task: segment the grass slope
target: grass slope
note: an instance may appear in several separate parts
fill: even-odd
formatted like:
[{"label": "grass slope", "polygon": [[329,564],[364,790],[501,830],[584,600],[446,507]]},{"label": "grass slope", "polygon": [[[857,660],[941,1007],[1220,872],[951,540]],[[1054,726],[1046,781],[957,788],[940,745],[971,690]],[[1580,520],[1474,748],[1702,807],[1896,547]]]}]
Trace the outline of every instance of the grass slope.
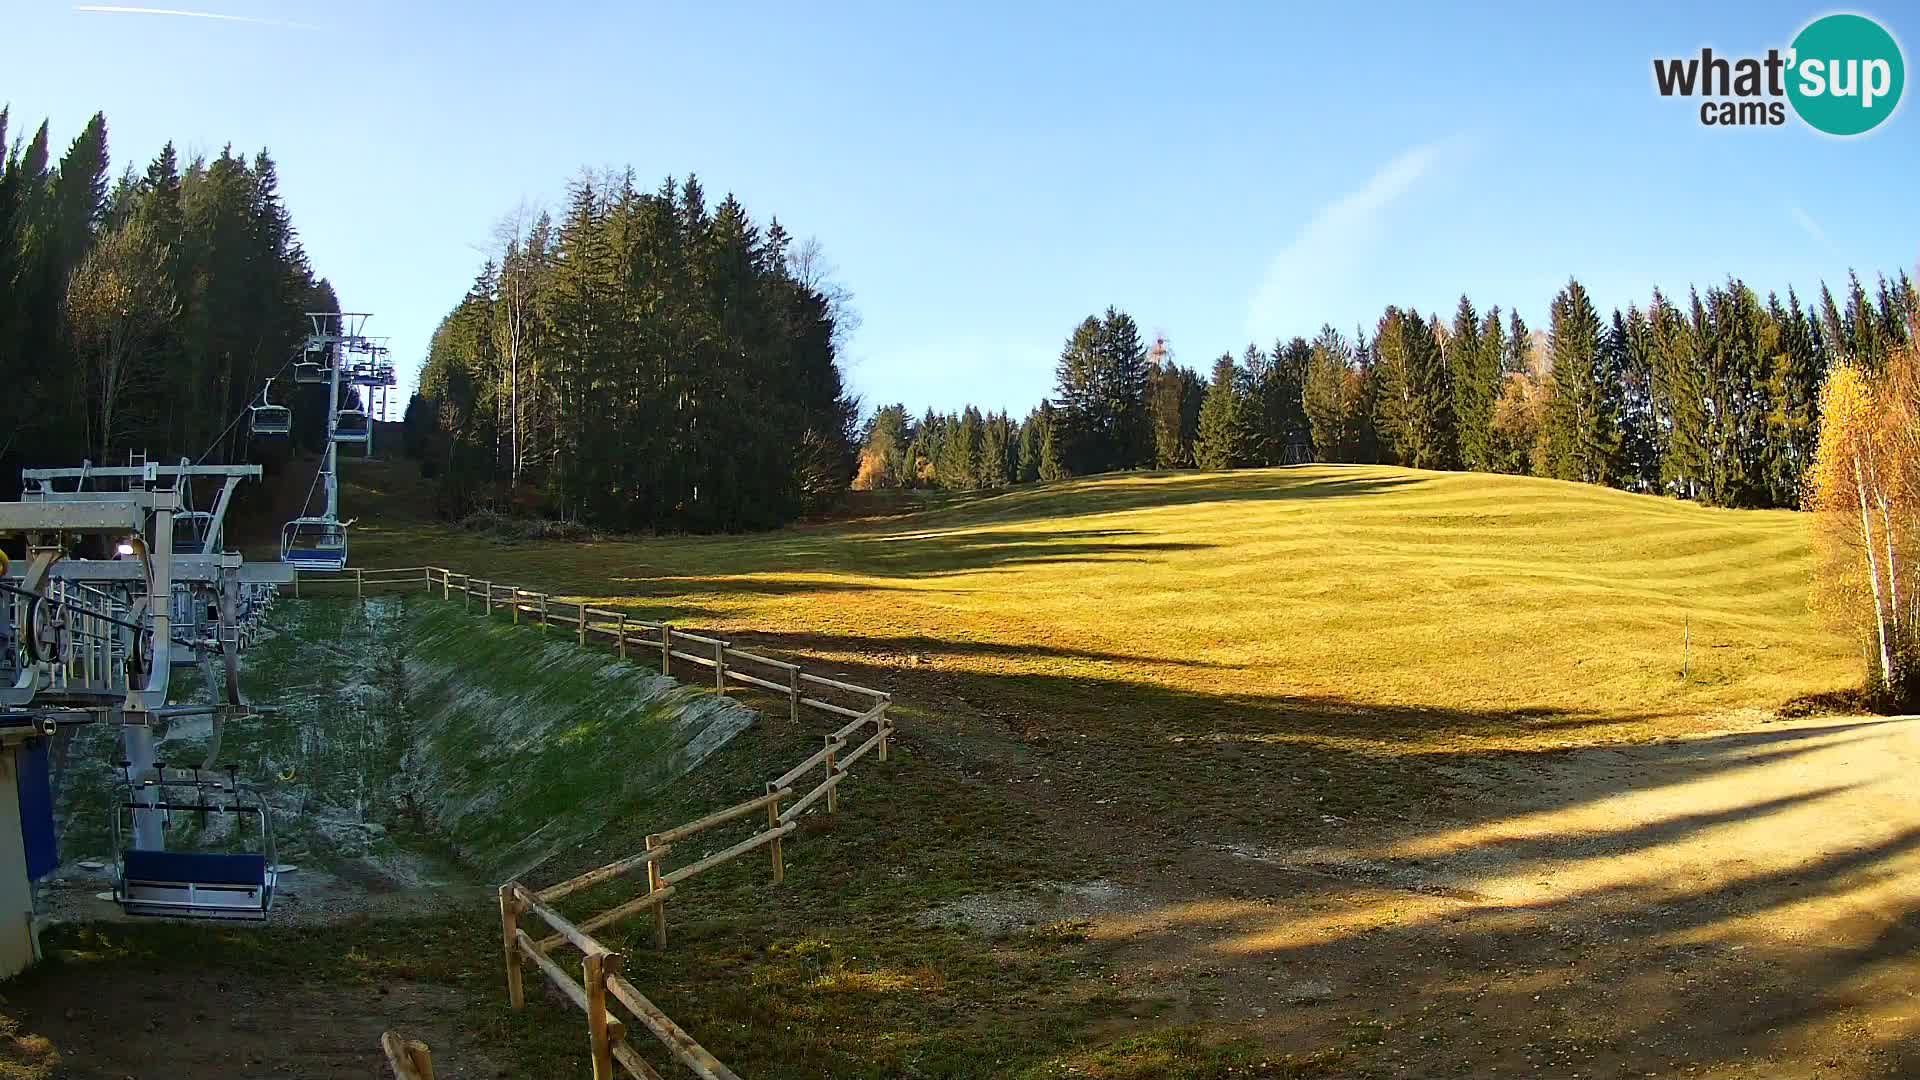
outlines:
[{"label": "grass slope", "polygon": [[[1376,1002],[1335,1003],[1313,1028],[1288,1017],[1249,1042],[1131,976],[1134,963],[1071,921],[975,931],[940,917],[956,898],[1011,888],[1044,904],[1055,883],[1112,877],[1137,888],[1184,881],[1195,847],[1245,839],[1275,845],[1423,819],[1469,822],[1486,812],[1447,781],[1452,763],[1661,734],[1844,689],[1857,679],[1858,659],[1805,614],[1805,523],[1790,513],[1729,512],[1536,479],[1318,466],[1221,474],[1131,474],[955,499],[902,515],[748,536],[506,545],[382,509],[409,490],[402,476],[347,495],[362,565],[437,563],[727,635],[895,691],[902,738],[892,762],[860,764],[835,819],[813,814],[787,846],[787,885],[768,890],[764,864],[749,858],[694,880],[671,904],[672,946],[655,953],[644,921],[608,931],[635,982],[742,1074],[766,1077],[1169,1077],[1395,1075]],[[208,963],[238,947],[293,950],[319,981],[342,984],[399,973],[471,989],[473,1039],[518,1058],[528,1075],[575,1075],[581,1066],[578,1015],[549,1000],[514,1014],[499,1003],[491,914],[463,909],[443,921],[359,927],[351,947],[218,932]],[[682,781],[617,807],[613,824],[536,872],[542,882],[635,850],[645,834],[746,796],[818,742],[818,725],[794,727],[776,706]],[[92,944],[83,928],[63,933],[67,950],[142,948],[128,930]],[[542,654],[538,629],[494,622],[486,636]],[[632,893],[624,882],[567,900],[581,916]]]},{"label": "grass slope", "polygon": [[1583,485],[1527,478],[1355,466],[1311,466],[1229,473],[1133,474],[1030,487],[896,518],[743,537],[671,537],[617,542],[510,546],[419,525],[363,530],[358,550],[374,562],[416,561],[429,542],[438,562],[503,579],[515,576],[680,623],[747,632],[857,664],[916,665],[1059,689],[1034,703],[1056,705],[1074,681],[1127,684],[1180,697],[1242,697],[1305,708],[1391,710],[1353,727],[1398,739],[1419,739],[1423,710],[1622,724],[1751,707],[1772,709],[1853,686],[1860,668],[1847,643],[1817,628],[1805,606],[1809,553],[1804,519],[1792,513],[1719,510]]}]

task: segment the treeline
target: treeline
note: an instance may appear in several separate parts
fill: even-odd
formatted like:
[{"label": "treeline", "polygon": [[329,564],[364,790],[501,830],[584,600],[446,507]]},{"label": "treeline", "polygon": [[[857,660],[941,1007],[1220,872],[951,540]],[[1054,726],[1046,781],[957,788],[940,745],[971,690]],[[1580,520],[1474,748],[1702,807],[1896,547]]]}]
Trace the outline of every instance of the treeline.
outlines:
[{"label": "treeline", "polygon": [[[9,139],[7,110],[0,108],[0,388],[0,491],[17,491],[19,467],[123,463],[128,450],[144,450],[157,459],[246,460],[248,426],[233,422],[298,348],[306,334],[306,310],[338,310],[330,285],[314,278],[279,192],[275,165],[265,149],[249,160],[226,149],[215,158],[181,161],[170,143],[140,172],[129,166],[110,182],[106,120],[97,113],[55,164],[45,122],[30,137]],[[307,442],[318,446],[323,397],[308,409],[293,400]],[[276,383],[276,399],[286,404],[291,386]]]},{"label": "treeline", "polygon": [[711,531],[770,528],[840,494],[853,472],[857,406],[844,390],[836,356],[844,297],[826,281],[816,245],[795,245],[776,219],[763,230],[731,194],[711,209],[697,179],[668,180],[652,193],[638,191],[631,175],[572,183],[563,219],[520,212],[503,224],[498,252],[436,332],[406,422],[411,449],[441,481],[442,512],[456,516],[478,508],[526,508],[603,528]]},{"label": "treeline", "polygon": [[1829,369],[1844,362],[1872,372],[1906,342],[1917,303],[1913,281],[1903,273],[1872,290],[1851,275],[1839,299],[1824,285],[1810,305],[1793,292],[1762,298],[1736,279],[1676,301],[1656,290],[1646,309],[1635,305],[1604,318],[1581,283],[1572,279],[1551,303],[1544,333],[1497,307],[1481,312],[1464,296],[1450,317],[1389,306],[1373,328],[1347,337],[1334,328],[1218,357],[1206,378],[1176,362],[1164,339],[1145,347],[1131,317],[1111,309],[1078,325],[1061,353],[1054,394],[1019,423],[974,409],[912,421],[901,405],[879,409],[867,423],[856,486],[970,489],[1138,467],[1223,469],[1313,461],[1395,463],[1421,468],[1523,473],[1660,493],[1726,506],[1797,506],[1819,432],[1819,390]]}]

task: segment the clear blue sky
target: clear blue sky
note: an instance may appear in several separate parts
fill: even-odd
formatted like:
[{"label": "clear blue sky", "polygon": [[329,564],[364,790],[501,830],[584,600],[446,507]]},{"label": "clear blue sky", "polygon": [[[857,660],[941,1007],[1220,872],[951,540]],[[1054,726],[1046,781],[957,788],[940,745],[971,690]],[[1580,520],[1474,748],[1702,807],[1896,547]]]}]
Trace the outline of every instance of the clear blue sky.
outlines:
[{"label": "clear blue sky", "polygon": [[[306,249],[349,309],[370,310],[410,373],[437,321],[472,281],[495,220],[522,198],[557,206],[565,180],[583,167],[633,167],[645,186],[686,171],[824,245],[865,320],[845,359],[853,388],[872,402],[1026,408],[1046,392],[1060,344],[1078,318],[1112,303],[1169,337],[1180,360],[1197,367],[1250,341],[1372,322],[1386,303],[1450,310],[1461,292],[1544,325],[1547,299],[1573,273],[1610,306],[1738,274],[1761,290],[1913,267],[1920,258],[1920,117],[1913,102],[1866,139],[1830,140],[1800,126],[1718,131],[1700,126],[1694,105],[1655,95],[1652,57],[1765,51],[1828,9],[1816,3],[1516,5],[1469,14],[1446,5],[729,3],[292,2],[151,0],[151,5],[260,20],[95,12],[30,0],[7,12],[7,70],[0,86],[18,132],[48,117],[62,146],[96,108],[107,112],[115,166],[147,161],[169,137],[185,150],[271,149]],[[1915,64],[1920,10],[1883,1],[1861,9],[1893,29]]]}]

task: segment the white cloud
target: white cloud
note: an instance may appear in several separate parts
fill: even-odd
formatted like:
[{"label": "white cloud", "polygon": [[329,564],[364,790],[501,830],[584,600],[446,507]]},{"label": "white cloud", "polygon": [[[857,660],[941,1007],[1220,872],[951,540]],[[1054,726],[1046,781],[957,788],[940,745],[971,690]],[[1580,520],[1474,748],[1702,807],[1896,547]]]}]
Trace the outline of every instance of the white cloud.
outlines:
[{"label": "white cloud", "polygon": [[1464,139],[1457,137],[1412,147],[1389,162],[1360,186],[1321,206],[1273,261],[1253,296],[1248,313],[1248,331],[1254,340],[1263,340],[1282,332],[1311,333],[1331,308],[1337,306],[1338,292],[1355,278],[1380,240],[1388,210],[1450,158],[1462,155],[1468,147]]},{"label": "white cloud", "polygon": [[318,29],[307,24],[265,18],[210,12],[117,5],[75,5],[73,10],[77,12],[105,14],[132,14],[183,17],[230,22],[278,26],[302,29]]},{"label": "white cloud", "polygon": [[1822,245],[1830,247],[1830,243],[1823,229],[1798,205],[1790,207],[1791,217],[1809,236]]}]

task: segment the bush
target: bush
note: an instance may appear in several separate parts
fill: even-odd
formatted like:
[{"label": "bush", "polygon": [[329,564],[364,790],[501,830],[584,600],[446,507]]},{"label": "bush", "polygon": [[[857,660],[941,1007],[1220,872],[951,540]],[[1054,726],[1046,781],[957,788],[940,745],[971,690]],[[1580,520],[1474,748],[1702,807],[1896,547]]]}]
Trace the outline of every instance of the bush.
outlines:
[{"label": "bush", "polygon": [[503,543],[540,540],[583,541],[596,539],[595,533],[581,522],[509,515],[490,509],[479,509],[468,513],[456,523],[464,531],[481,534]]}]

